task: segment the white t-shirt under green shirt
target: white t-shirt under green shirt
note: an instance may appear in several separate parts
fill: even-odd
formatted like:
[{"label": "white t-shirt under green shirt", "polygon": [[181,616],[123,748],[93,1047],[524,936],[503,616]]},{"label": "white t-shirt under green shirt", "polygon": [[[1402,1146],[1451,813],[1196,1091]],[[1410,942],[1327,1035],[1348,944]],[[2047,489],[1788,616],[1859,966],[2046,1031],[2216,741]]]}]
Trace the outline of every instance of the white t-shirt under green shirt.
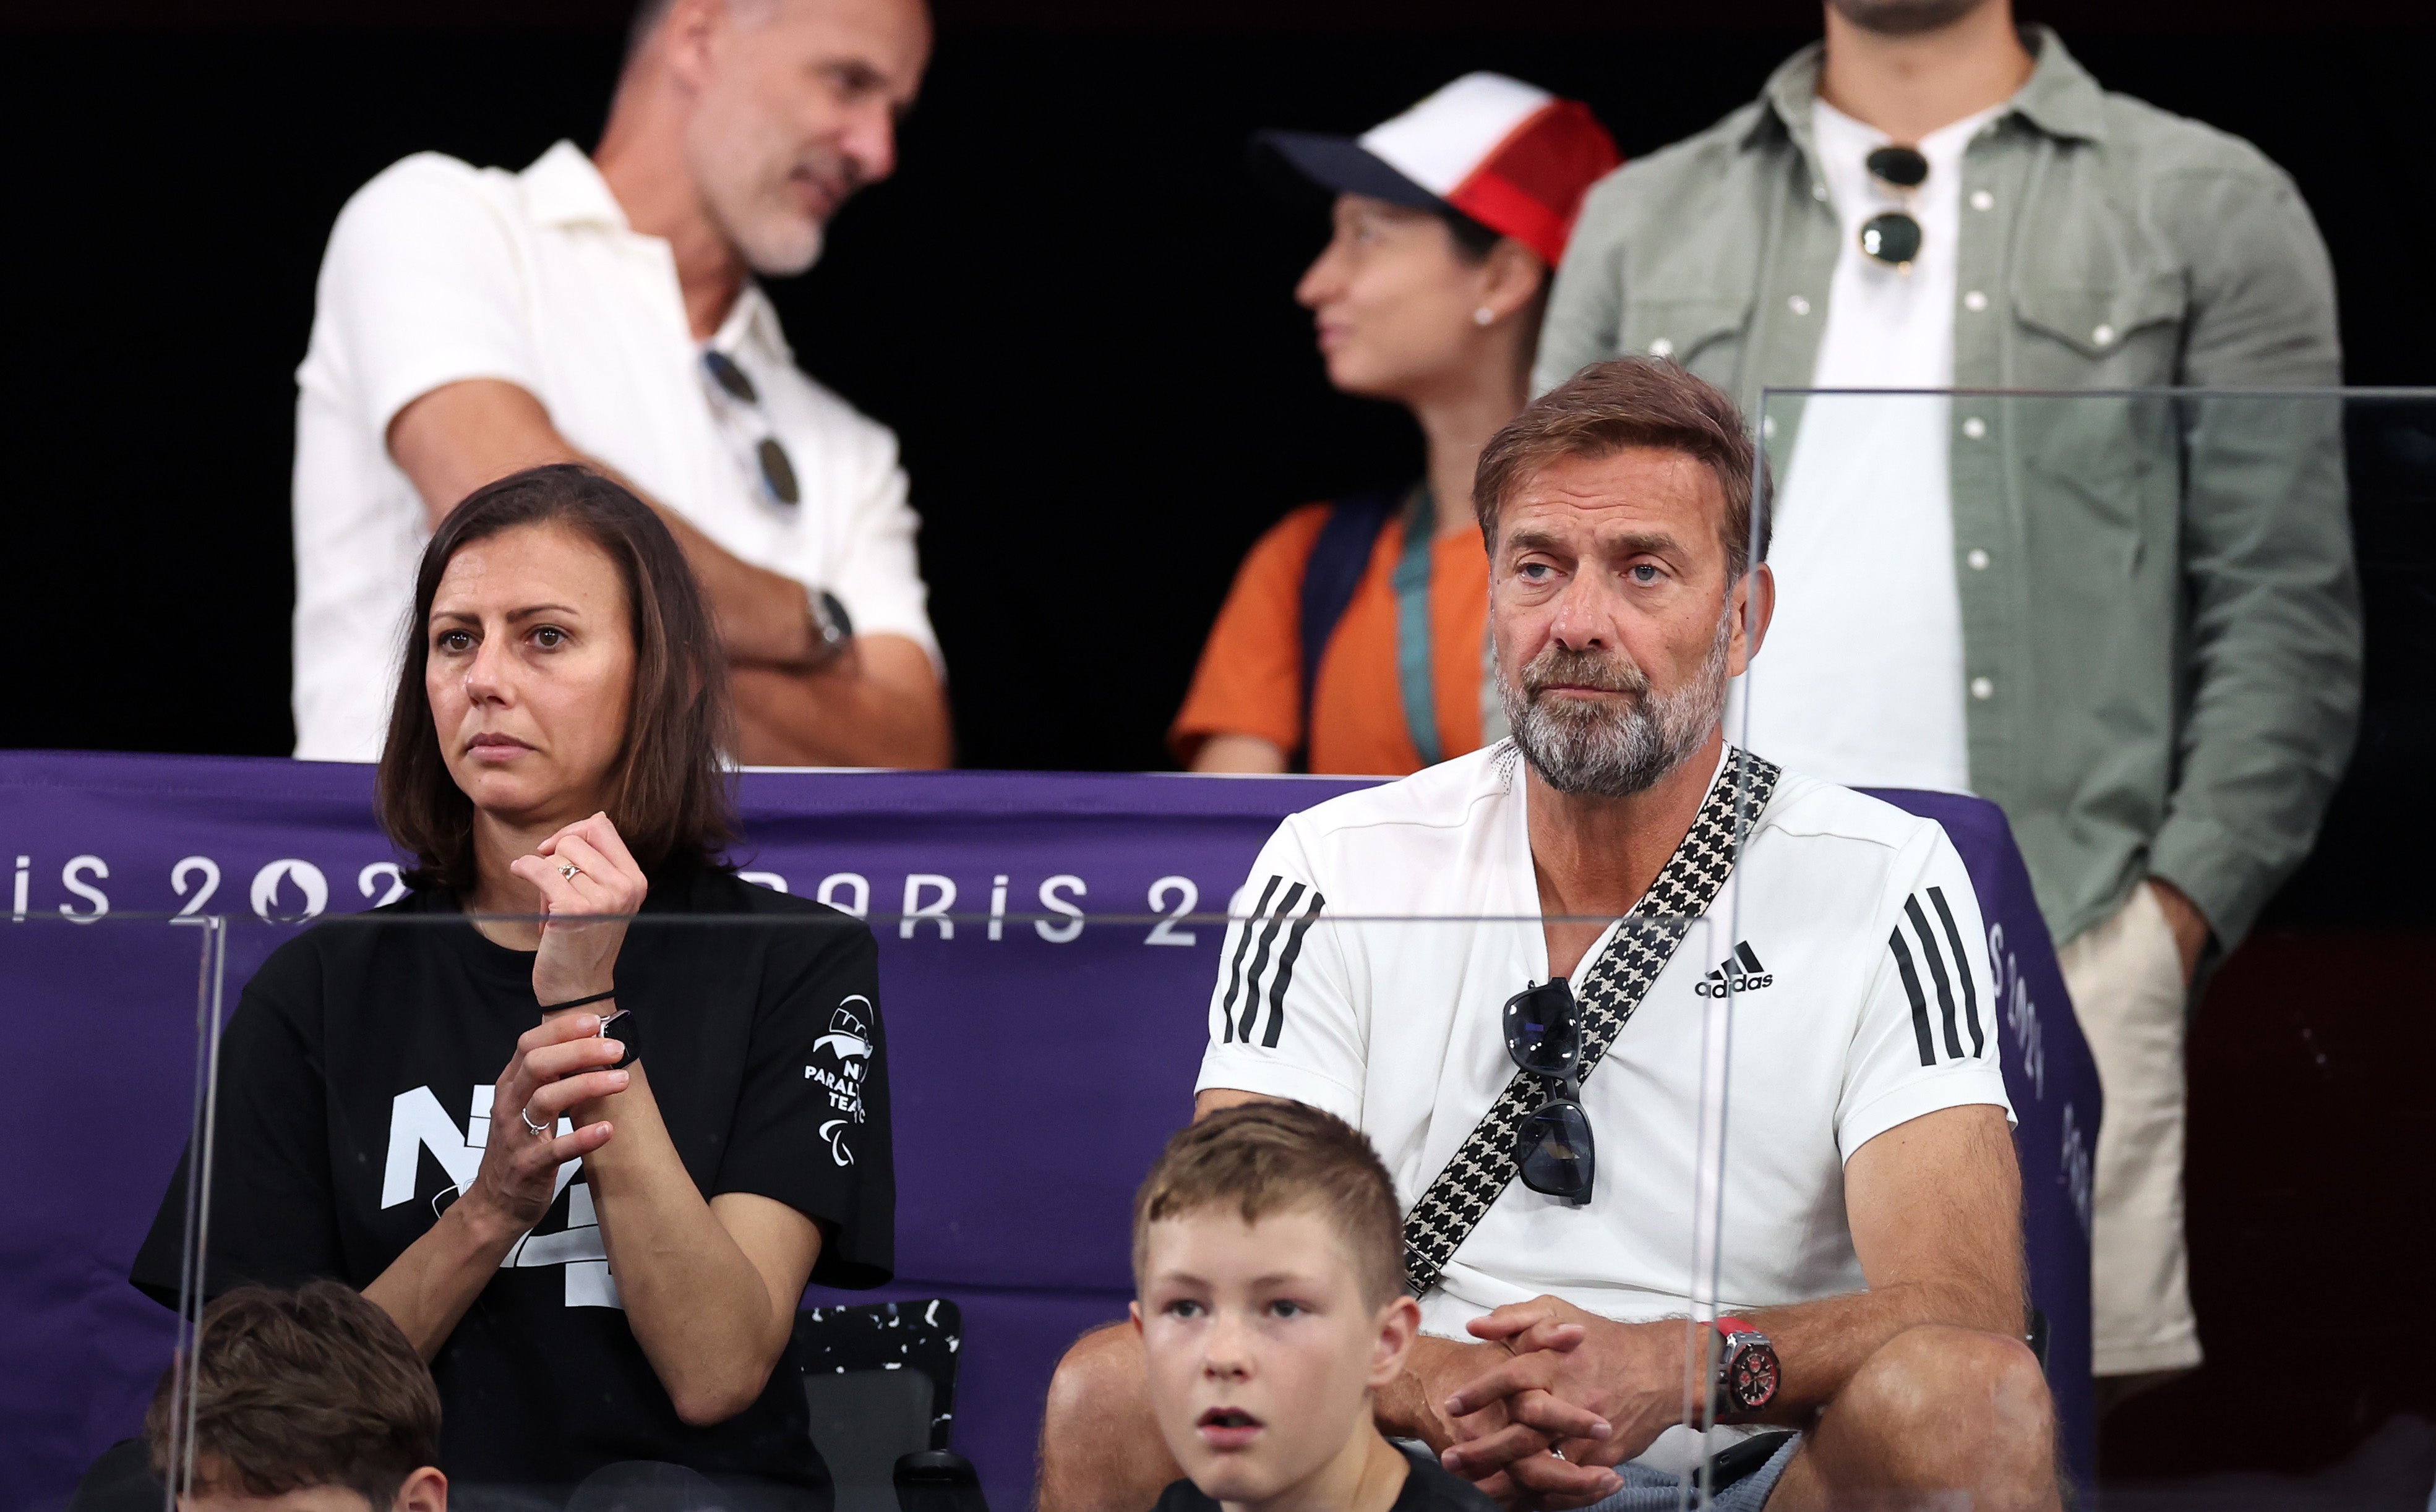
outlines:
[{"label": "white t-shirt under green shirt", "polygon": [[[1749,721],[1728,723],[1749,744],[1805,772],[1849,785],[1970,792],[1965,707],[1968,695],[1949,467],[1951,401],[1943,393],[1818,395],[1806,400],[1772,521],[1778,600],[1767,639],[1737,690]],[[1865,159],[1890,139],[1820,100],[1814,107],[1815,144],[1842,237],[1829,289],[1793,295],[1803,317],[1824,321],[1812,387],[1822,390],[1948,390],[1953,384],[1956,321],[2002,318],[1988,290],[1959,290],[1958,244],[1964,229],[1963,152],[2003,108],[1981,112],[1931,132],[1917,145],[1930,171],[1907,200],[1872,182]],[[1907,276],[1860,250],[1859,227],[1875,214],[1904,207],[1923,225],[1923,244]]]}]

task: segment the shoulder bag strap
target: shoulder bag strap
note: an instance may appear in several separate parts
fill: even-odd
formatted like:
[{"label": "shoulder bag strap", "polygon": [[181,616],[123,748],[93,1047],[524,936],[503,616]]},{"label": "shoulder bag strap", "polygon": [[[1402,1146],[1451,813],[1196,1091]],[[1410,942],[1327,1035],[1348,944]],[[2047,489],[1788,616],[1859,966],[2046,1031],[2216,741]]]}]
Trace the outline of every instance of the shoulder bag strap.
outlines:
[{"label": "shoulder bag strap", "polygon": [[[1780,769],[1737,748],[1731,748],[1691,828],[1643,899],[1622,919],[1607,948],[1581,978],[1575,994],[1582,1011],[1584,1039],[1580,1077],[1586,1081],[1666,965],[1695,920],[1707,912],[1734,868],[1740,836],[1749,832],[1771,796]],[[1493,1105],[1411,1208],[1403,1223],[1407,1288],[1417,1296],[1427,1294],[1453,1255],[1518,1172],[1518,1129],[1543,1098],[1541,1079],[1518,1070]]]},{"label": "shoulder bag strap", "polygon": [[1299,631],[1302,768],[1308,770],[1316,680],[1326,649],[1366,571],[1377,539],[1397,508],[1393,496],[1376,493],[1349,496],[1332,505],[1306,563],[1301,584]]},{"label": "shoulder bag strap", "polygon": [[1392,581],[1397,605],[1398,689],[1408,731],[1423,769],[1444,760],[1437,721],[1434,678],[1430,588],[1436,531],[1436,513],[1432,493],[1426,481],[1415,490],[1403,513],[1403,540]]}]

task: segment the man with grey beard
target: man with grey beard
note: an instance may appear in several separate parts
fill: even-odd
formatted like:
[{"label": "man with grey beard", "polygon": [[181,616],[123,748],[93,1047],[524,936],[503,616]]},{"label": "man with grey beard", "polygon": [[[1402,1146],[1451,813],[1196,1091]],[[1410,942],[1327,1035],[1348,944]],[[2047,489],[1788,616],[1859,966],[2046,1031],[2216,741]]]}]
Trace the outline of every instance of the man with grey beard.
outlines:
[{"label": "man with grey beard", "polygon": [[856,190],[894,171],[896,120],[912,103],[930,58],[931,26],[923,0],[644,0],[600,142],[590,154],[564,140],[517,174],[423,152],[387,168],[349,200],[330,236],[300,387],[293,498],[297,573],[293,701],[299,757],[374,761],[389,726],[385,703],[422,542],[458,501],[487,482],[539,462],[577,461],[616,474],[663,514],[710,600],[730,666],[738,757],[756,764],[940,766],[949,755],[943,671],[914,551],[916,527],[894,436],[802,373],[757,278],[800,275],[817,259],[830,219]]},{"label": "man with grey beard", "polygon": [[[1983,925],[1967,872],[1939,826],[1728,746],[1720,724],[1728,683],[1762,646],[1776,596],[1770,568],[1752,560],[1752,458],[1741,417],[1722,392],[1672,365],[1639,357],[1596,365],[1529,406],[1484,448],[1472,495],[1490,562],[1489,628],[1512,739],[1289,817],[1263,848],[1235,903],[1212,991],[1195,1116],[1262,1098],[1316,1104],[1362,1129],[1395,1177],[1422,1330],[1399,1376],[1373,1382],[1378,1420],[1505,1503],[1634,1512],[1677,1506],[1683,1473],[1709,1454],[1714,1508],[1967,1505],[1981,1512],[2049,1512],[2058,1505],[2052,1408],[2038,1363],[2024,1344],[2019,1185],[1993,1023],[1973,1010],[1938,1038],[1919,982],[1992,1005]],[[1147,1411],[1139,1324],[1087,1334],[1059,1365],[1043,1426],[1043,1512],[1141,1512],[1178,1473]],[[1291,1457],[1294,1425],[1257,1362],[1294,1342],[1310,1300],[1280,1277],[1250,1323],[1218,1326],[1239,1299],[1192,1301],[1209,1327],[1208,1369],[1245,1389],[1205,1428],[1255,1472]],[[1717,1354],[1686,1318],[1706,1008],[1726,992],[1738,997],[1717,1260]],[[1707,1439],[1683,1424],[1687,1382],[1708,1381],[1719,1427]],[[1383,1485],[1360,1512],[1405,1505]]]},{"label": "man with grey beard", "polygon": [[2306,390],[2340,382],[2332,268],[2291,179],[2248,143],[2100,87],[2048,28],[2017,26],[2010,0],[1826,0],[1823,41],[1780,66],[1756,99],[1701,133],[1633,161],[1590,191],[1551,296],[1534,380],[1541,389],[1624,352],[1669,356],[1751,404],[1779,390],[1762,422],[1782,492],[1771,512],[1783,582],[1769,662],[1743,682],[1735,730],[1783,762],[1843,785],[1971,792],[1999,804],[2017,836],[2103,1088],[2092,1218],[2094,1362],[2103,1405],[2200,1364],[2184,1236],[2184,1027],[2192,991],[2306,855],[2349,753],[2358,707],[2361,628],[2343,493],[2340,400],[2288,395],[2167,400],[2112,393],[1997,399],[1984,391]]},{"label": "man with grey beard", "polygon": [[[1679,687],[1658,692],[1636,664],[1552,642],[1513,680],[1499,666],[1498,688],[1515,742],[1535,772],[1557,791],[1622,799],[1643,791],[1691,758],[1719,725],[1727,699],[1734,609],[1731,602],[1716,627],[1709,656],[1696,674]],[[1541,693],[1558,686],[1610,692],[1631,700],[1610,709],[1590,702],[1543,699]]]}]

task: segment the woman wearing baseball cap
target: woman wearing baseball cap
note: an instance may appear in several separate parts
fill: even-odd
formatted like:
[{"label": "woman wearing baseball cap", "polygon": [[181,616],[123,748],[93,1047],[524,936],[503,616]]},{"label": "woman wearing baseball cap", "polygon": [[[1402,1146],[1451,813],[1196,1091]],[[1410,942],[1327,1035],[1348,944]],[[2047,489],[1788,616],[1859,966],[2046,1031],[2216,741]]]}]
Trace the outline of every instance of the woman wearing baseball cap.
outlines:
[{"label": "woman wearing baseball cap", "polygon": [[1504,733],[1502,712],[1485,674],[1488,565],[1471,507],[1470,483],[1480,447],[1523,406],[1545,292],[1586,189],[1621,161],[1610,137],[1585,106],[1494,73],[1470,73],[1359,138],[1272,130],[1255,139],[1258,157],[1334,193],[1333,236],[1295,290],[1297,302],[1312,310],[1330,379],[1340,391],[1404,404],[1426,438],[1427,475],[1409,488],[1306,506],[1287,515],[1248,552],[1207,643],[1170,744],[1196,771],[1306,771],[1401,775],[1475,749]]}]

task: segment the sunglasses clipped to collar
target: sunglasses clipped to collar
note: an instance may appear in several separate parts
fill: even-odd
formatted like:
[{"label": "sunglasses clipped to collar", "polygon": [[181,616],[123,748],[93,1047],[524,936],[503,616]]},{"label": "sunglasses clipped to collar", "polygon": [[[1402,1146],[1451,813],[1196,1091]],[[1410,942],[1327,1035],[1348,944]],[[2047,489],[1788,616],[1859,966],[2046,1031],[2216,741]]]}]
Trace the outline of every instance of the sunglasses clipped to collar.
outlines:
[{"label": "sunglasses clipped to collar", "polygon": [[[1859,231],[1859,244],[1864,253],[1907,276],[1922,248],[1923,234],[1920,221],[1905,209],[1882,212],[1864,222]],[[1912,148],[1888,145],[1869,153],[1864,164],[1871,178],[1896,197],[1906,200],[1922,186],[1929,173],[1929,164],[1923,155]]]},{"label": "sunglasses clipped to collar", "polygon": [[703,351],[704,367],[721,391],[740,404],[751,407],[765,427],[754,449],[762,482],[774,501],[792,507],[801,502],[797,478],[786,451],[766,427],[766,417],[760,415],[757,389],[735,360],[713,348]]},{"label": "sunglasses clipped to collar", "polygon": [[1557,978],[1516,994],[1504,1006],[1504,1034],[1509,1056],[1518,1068],[1546,1083],[1547,1101],[1519,1126],[1516,1152],[1521,1179],[1528,1189],[1581,1206],[1589,1202],[1596,1174],[1592,1129],[1580,1101],[1579,1067],[1583,1038],[1578,1005],[1565,979]]}]

